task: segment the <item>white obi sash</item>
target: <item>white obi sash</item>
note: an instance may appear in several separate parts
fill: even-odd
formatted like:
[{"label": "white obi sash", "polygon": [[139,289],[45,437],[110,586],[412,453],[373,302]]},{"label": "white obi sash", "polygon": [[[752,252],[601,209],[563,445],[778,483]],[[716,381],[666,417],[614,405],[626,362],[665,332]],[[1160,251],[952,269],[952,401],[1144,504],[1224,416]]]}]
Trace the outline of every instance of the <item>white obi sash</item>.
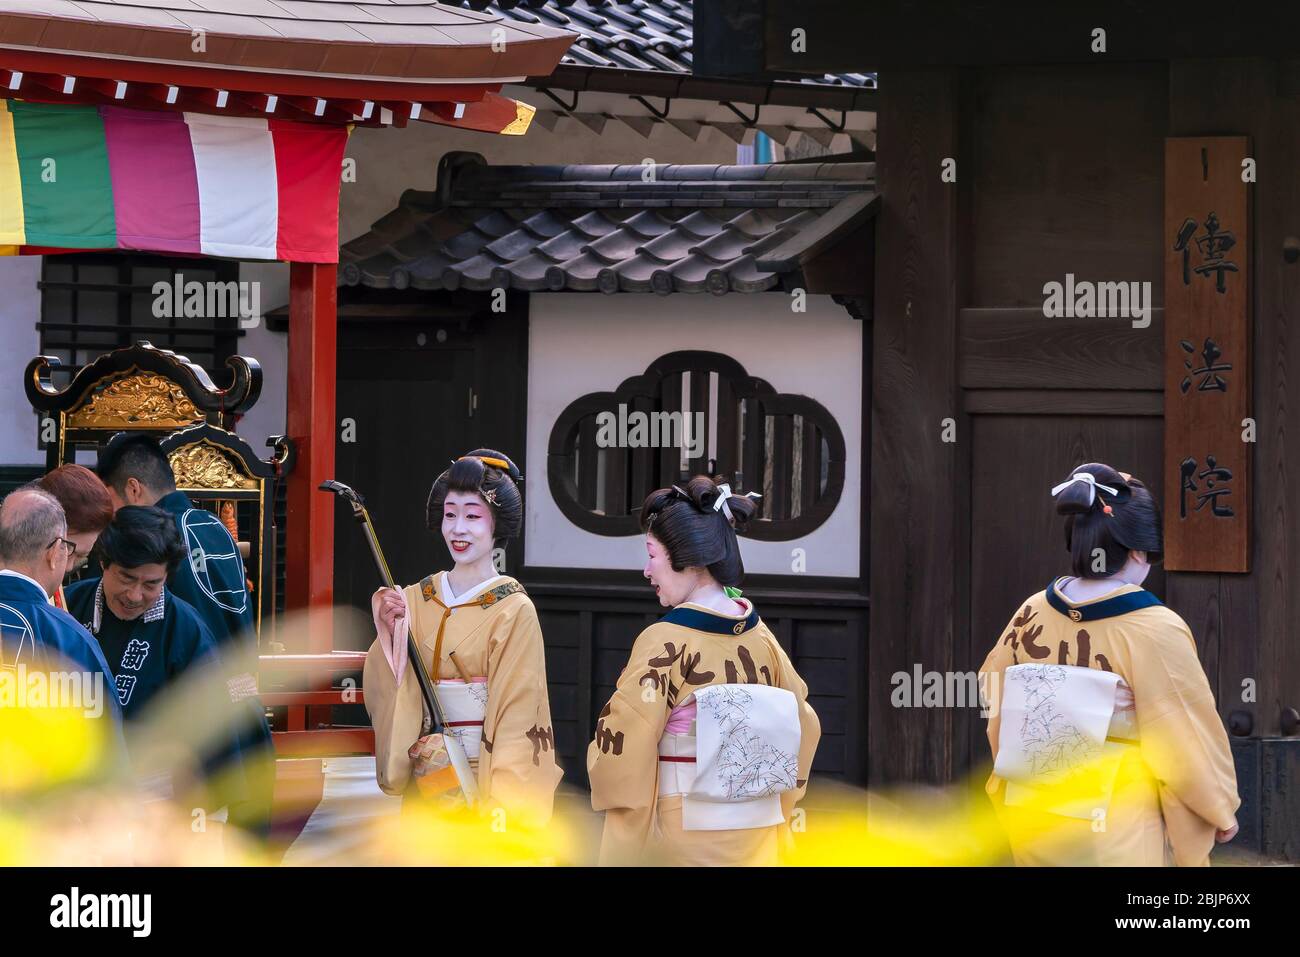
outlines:
[{"label": "white obi sash", "polygon": [[1118,769],[1126,748],[1136,743],[1132,708],[1116,710],[1117,693],[1122,679],[1113,672],[1067,665],[1022,664],[1009,667],[1004,671],[998,750],[993,772],[1007,782],[1004,801],[1007,806],[1032,805],[1036,810],[1082,820],[1103,818],[1109,806]]},{"label": "white obi sash", "polygon": [[783,822],[780,795],[796,788],[800,734],[797,699],[789,690],[760,685],[720,684],[695,691],[697,714],[692,734],[664,734],[659,743],[659,794],[664,795],[682,794],[682,825],[684,830],[730,830],[766,827]]},{"label": "white obi sash", "polygon": [[488,699],[488,687],[486,681],[476,679],[467,685],[463,680],[438,680],[435,686],[438,702],[443,712],[446,733],[459,740],[469,760],[478,760]]}]

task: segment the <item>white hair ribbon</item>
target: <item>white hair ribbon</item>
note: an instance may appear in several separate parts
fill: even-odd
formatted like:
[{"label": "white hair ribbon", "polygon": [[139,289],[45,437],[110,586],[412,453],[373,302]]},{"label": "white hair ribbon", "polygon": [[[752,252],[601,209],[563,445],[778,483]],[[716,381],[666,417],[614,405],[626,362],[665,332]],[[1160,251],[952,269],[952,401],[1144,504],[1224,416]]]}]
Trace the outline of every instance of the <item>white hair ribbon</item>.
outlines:
[{"label": "white hair ribbon", "polygon": [[[729,522],[734,523],[734,516],[730,509],[727,501],[732,494],[729,484],[722,483],[717,486],[719,494],[713,506],[713,511],[721,511],[725,515]],[[756,492],[747,492],[743,497],[754,499],[763,497]]]},{"label": "white hair ribbon", "polygon": [[1089,496],[1089,506],[1093,505],[1096,495],[1096,490],[1100,489],[1114,496],[1118,496],[1118,490],[1098,483],[1093,473],[1082,472],[1073,474],[1071,478],[1066,481],[1055,486],[1051,491],[1053,498],[1074,482],[1082,482],[1088,486]]}]

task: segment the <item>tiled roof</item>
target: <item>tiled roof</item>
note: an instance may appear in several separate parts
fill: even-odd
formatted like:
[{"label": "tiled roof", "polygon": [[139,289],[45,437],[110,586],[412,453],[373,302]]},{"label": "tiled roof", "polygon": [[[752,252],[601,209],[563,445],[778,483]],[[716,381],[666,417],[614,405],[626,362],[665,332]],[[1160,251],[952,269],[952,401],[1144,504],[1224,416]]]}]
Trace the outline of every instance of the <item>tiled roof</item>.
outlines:
[{"label": "tiled roof", "polygon": [[[561,60],[561,64],[684,73],[692,72],[693,22],[693,0],[497,0],[489,4],[481,0],[443,0],[447,3],[498,14],[533,26],[554,27],[574,32],[580,36]],[[805,78],[801,82],[808,84],[876,88],[875,74],[828,75],[818,78]]]},{"label": "tiled roof", "polygon": [[443,158],[437,192],[406,191],[398,207],[341,249],[340,282],[377,288],[634,292],[758,292],[782,286],[782,277],[859,227],[875,210],[874,163],[821,163],[732,166],[656,165],[598,165],[487,166],[478,154],[454,153]]}]

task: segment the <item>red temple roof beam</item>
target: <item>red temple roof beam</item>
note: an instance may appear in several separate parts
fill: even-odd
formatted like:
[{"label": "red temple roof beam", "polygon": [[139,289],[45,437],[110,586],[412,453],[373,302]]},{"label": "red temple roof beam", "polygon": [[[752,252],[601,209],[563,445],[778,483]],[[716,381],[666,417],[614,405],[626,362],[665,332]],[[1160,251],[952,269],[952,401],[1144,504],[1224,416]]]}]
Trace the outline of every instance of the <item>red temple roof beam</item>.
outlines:
[{"label": "red temple roof beam", "polygon": [[[213,113],[236,116],[274,116],[336,124],[403,126],[414,120],[490,132],[503,132],[512,124],[531,116],[532,110],[486,89],[471,90],[461,87],[453,91],[455,96],[473,95],[476,99],[377,100],[349,98],[343,99],[221,89],[184,87],[168,83],[141,82],[7,70],[0,72],[0,97],[20,98],[35,101],[86,104],[110,104],[138,108]],[[378,107],[383,107],[393,115],[386,117]]]}]

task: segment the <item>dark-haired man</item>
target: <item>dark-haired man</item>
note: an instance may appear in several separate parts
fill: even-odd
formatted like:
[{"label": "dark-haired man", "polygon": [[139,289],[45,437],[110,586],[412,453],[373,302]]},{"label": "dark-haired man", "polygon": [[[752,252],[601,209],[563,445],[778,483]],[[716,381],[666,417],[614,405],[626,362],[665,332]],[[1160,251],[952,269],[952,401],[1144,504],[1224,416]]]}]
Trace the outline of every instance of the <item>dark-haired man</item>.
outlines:
[{"label": "dark-haired man", "polygon": [[220,646],[237,637],[252,641],[254,618],[241,555],[228,530],[212,512],[195,506],[186,494],[176,489],[172,468],[155,437],[139,433],[114,441],[99,459],[98,474],[108,488],[115,510],[126,505],[157,506],[172,515],[188,557],[168,577],[169,590],[192,605],[209,627]]},{"label": "dark-haired man", "polygon": [[187,557],[170,515],[156,507],[128,506],[118,510],[109,526],[101,533],[94,550],[102,569],[102,577],[80,581],[65,589],[70,613],[97,638],[114,674],[119,702],[128,721],[136,719],[153,697],[182,672],[200,660],[215,661],[216,641],[210,630],[190,604],[174,595],[165,585],[169,574]]},{"label": "dark-haired man", "polygon": [[[171,466],[156,437],[141,432],[116,438],[100,457],[97,470],[118,509],[129,505],[158,507],[172,516],[187,557],[167,576],[167,586],[174,595],[189,603],[206,623],[228,663],[249,657],[256,652],[253,610],[239,548],[222,522],[208,510],[196,507],[185,493],[177,490]],[[252,713],[243,733],[244,765],[249,781],[247,799],[231,806],[231,821],[255,833],[268,834],[274,778],[274,759],[269,728],[256,693],[256,681],[249,668],[241,668],[231,682]]]},{"label": "dark-haired man", "polygon": [[[65,590],[69,611],[98,640],[114,675],[117,698],[125,716],[130,744],[132,727],[149,709],[151,702],[191,668],[208,669],[194,685],[186,688],[186,707],[202,724],[187,731],[194,741],[206,736],[217,738],[217,747],[194,745],[194,755],[216,769],[219,755],[238,754],[238,720],[214,636],[193,607],[166,588],[167,578],[187,557],[170,514],[156,507],[128,506],[120,509],[98,539],[93,553],[103,571],[101,577],[74,583]],[[237,776],[243,769],[227,760],[227,769]],[[210,736],[206,729],[217,724],[225,730]]]}]

